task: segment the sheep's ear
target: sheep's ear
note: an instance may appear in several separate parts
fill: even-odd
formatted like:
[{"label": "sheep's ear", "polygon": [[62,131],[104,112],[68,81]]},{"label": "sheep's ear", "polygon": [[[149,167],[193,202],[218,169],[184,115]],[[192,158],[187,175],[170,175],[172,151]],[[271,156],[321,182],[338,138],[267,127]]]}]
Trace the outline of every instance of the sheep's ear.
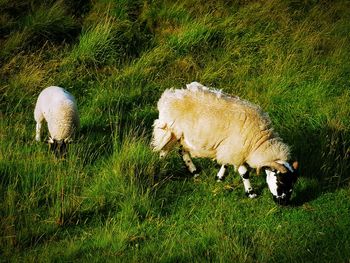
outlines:
[{"label": "sheep's ear", "polygon": [[294,170],[298,170],[299,166],[299,163],[296,161],[294,161],[292,165],[292,166]]},{"label": "sheep's ear", "polygon": [[54,141],[50,136],[47,142],[50,144],[53,144],[54,142]]}]

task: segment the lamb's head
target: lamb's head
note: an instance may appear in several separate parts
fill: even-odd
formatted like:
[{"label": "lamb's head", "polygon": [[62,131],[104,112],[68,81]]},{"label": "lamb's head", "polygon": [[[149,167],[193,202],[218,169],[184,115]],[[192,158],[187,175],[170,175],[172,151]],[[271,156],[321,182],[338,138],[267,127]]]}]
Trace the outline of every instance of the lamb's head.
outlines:
[{"label": "lamb's head", "polygon": [[298,162],[294,161],[291,165],[287,162],[278,161],[270,164],[265,169],[266,175],[267,175],[266,179],[269,189],[273,196],[273,200],[277,203],[281,205],[286,205],[289,203],[292,193],[294,185],[297,179],[298,167]]},{"label": "lamb's head", "polygon": [[52,150],[57,158],[65,158],[67,154],[67,145],[70,141],[69,139],[65,139],[61,140],[54,139],[50,137],[48,141],[49,146],[50,150]]}]

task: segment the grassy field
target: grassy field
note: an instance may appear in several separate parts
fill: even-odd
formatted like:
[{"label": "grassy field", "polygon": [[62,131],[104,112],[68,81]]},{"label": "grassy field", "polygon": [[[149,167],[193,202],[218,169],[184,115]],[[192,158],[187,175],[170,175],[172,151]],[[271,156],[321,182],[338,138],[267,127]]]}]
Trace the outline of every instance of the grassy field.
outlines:
[{"label": "grassy field", "polygon": [[[300,1],[223,1],[83,0],[72,1],[64,0],[0,0],[0,262],[60,262],[71,261],[94,262],[301,262],[350,262],[350,1]],[[214,179],[219,167],[210,160],[196,159],[194,163],[203,169],[199,179],[191,178],[176,151],[162,161],[149,147],[153,120],[157,118],[156,103],[164,89],[172,87],[180,88],[193,81],[197,81],[259,104],[270,116],[276,130],[291,147],[294,157],[300,162],[300,176],[294,191],[291,206],[281,207],[274,203],[263,176],[252,176],[252,182],[260,196],[253,200],[245,198],[243,184],[232,167],[225,183],[217,183]],[[35,142],[34,106],[40,90],[51,85],[62,86],[77,98],[82,127],[77,140],[70,146],[67,160],[56,160],[46,144]]]}]

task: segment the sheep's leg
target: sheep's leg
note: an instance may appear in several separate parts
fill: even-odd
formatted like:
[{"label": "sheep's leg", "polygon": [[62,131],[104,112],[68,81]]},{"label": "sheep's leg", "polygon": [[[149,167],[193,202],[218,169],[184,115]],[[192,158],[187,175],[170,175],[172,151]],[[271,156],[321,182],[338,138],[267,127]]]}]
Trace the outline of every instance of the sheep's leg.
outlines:
[{"label": "sheep's leg", "polygon": [[182,158],[186,166],[192,175],[193,174],[196,178],[199,174],[199,172],[193,162],[190,156],[189,152],[188,152],[181,147],[180,149],[180,153],[182,156]]},{"label": "sheep's leg", "polygon": [[250,198],[254,198],[257,197],[256,192],[255,194],[254,190],[251,185],[249,178],[249,172],[245,165],[240,165],[238,169],[238,173],[239,173],[243,181],[244,186],[246,195]]},{"label": "sheep's leg", "polygon": [[227,165],[222,165],[217,175],[217,182],[222,182],[224,179],[225,174],[227,167]]}]

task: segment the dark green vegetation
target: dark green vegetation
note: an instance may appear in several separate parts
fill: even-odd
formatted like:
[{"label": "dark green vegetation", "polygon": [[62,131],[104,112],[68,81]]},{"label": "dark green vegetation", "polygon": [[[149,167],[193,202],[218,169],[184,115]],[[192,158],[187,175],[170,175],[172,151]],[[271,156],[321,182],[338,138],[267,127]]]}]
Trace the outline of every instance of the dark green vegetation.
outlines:
[{"label": "dark green vegetation", "polygon": [[[0,261],[82,261],[185,262],[189,261],[256,262],[349,262],[350,258],[350,88],[350,1],[193,1],[83,0],[73,1],[0,0]],[[163,90],[170,87],[183,87],[194,80],[239,96],[261,105],[270,115],[276,130],[291,147],[300,164],[300,177],[295,189],[292,207],[279,207],[273,203],[263,176],[252,178],[260,197],[254,200],[246,199],[241,181],[232,169],[225,183],[217,183],[213,180],[219,168],[210,160],[194,160],[203,169],[200,179],[195,180],[189,176],[176,152],[163,161],[151,151],[149,144],[153,121],[157,116],[156,103]],[[42,89],[51,85],[63,86],[77,98],[81,119],[82,129],[76,142],[70,146],[67,161],[56,160],[45,144],[35,142],[35,125],[33,114],[36,98]]]}]

